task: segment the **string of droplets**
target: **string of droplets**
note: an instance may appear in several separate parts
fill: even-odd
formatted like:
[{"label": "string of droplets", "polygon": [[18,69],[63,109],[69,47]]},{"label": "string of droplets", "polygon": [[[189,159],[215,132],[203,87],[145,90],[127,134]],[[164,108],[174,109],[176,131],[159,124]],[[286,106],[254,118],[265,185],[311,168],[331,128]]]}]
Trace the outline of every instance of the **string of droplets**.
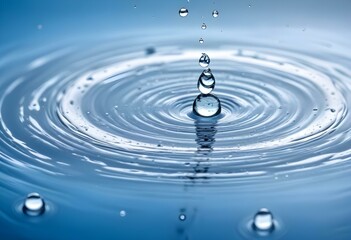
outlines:
[{"label": "string of droplets", "polygon": [[[212,117],[220,114],[221,110],[221,105],[220,101],[216,96],[210,93],[214,90],[215,84],[215,79],[210,68],[208,68],[210,63],[210,57],[206,53],[202,53],[202,54],[199,60],[199,63],[201,67],[205,68],[201,74],[198,80],[197,86],[200,92],[200,93],[195,99],[193,105],[193,112],[197,115],[204,117]],[[181,8],[179,11],[179,15],[182,17],[186,17],[189,12],[187,8]],[[219,16],[219,12],[215,9],[212,13],[212,17],[216,18]],[[207,30],[207,26],[204,22],[201,26],[202,30]],[[205,43],[202,37],[199,41],[200,44]]]}]

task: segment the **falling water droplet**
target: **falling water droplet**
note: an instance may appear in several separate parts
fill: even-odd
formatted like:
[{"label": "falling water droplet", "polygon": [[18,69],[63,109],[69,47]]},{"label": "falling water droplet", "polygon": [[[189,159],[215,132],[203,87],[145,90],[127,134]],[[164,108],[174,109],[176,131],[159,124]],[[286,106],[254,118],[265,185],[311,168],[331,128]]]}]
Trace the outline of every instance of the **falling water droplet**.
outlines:
[{"label": "falling water droplet", "polygon": [[274,228],[274,221],[272,213],[267,209],[266,208],[262,208],[255,214],[253,222],[253,227],[255,230],[262,231],[272,231]]},{"label": "falling water droplet", "polygon": [[215,86],[215,79],[210,69],[205,69],[200,76],[198,82],[198,87],[199,91],[203,94],[208,94],[212,92]]},{"label": "falling water droplet", "polygon": [[23,207],[23,211],[26,215],[31,216],[38,216],[44,213],[45,211],[45,203],[44,201],[38,193],[29,193],[24,203]]},{"label": "falling water droplet", "polygon": [[185,221],[186,219],[186,215],[185,214],[181,214],[180,213],[179,218],[181,221]]},{"label": "falling water droplet", "polygon": [[203,38],[200,38],[199,40],[199,44],[200,42],[201,44],[205,42],[204,41]]},{"label": "falling water droplet", "polygon": [[210,63],[210,59],[208,55],[206,53],[202,53],[202,55],[199,60],[199,62],[200,66],[204,68],[208,67]]},{"label": "falling water droplet", "polygon": [[198,115],[204,117],[212,117],[218,115],[221,111],[221,106],[220,101],[216,96],[209,94],[201,94],[197,96],[198,97],[194,100],[193,107],[193,111]]},{"label": "falling water droplet", "polygon": [[204,31],[207,27],[207,26],[204,22],[201,27]]},{"label": "falling water droplet", "polygon": [[215,9],[212,13],[212,15],[215,19],[216,18],[219,16],[219,12],[216,10]]},{"label": "falling water droplet", "polygon": [[179,11],[179,15],[182,17],[186,17],[188,14],[188,9],[184,8],[181,8]]}]

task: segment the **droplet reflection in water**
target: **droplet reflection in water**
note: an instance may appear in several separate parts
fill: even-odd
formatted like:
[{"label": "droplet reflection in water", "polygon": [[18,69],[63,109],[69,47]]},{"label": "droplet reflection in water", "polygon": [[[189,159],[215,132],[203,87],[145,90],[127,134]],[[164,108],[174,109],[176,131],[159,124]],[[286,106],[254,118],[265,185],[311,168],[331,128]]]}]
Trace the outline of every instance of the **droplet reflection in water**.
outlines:
[{"label": "droplet reflection in water", "polygon": [[209,94],[201,94],[197,96],[198,97],[194,100],[193,107],[193,111],[198,115],[204,117],[212,117],[217,115],[220,114],[221,110],[221,105],[220,101],[216,96]]},{"label": "droplet reflection in water", "polygon": [[186,17],[188,14],[188,9],[184,8],[181,8],[179,11],[179,15],[182,17]]},{"label": "droplet reflection in water", "polygon": [[204,68],[208,67],[210,63],[210,59],[208,55],[206,53],[202,53],[202,55],[199,60],[199,62],[200,66]]},{"label": "droplet reflection in water", "polygon": [[24,203],[23,207],[23,211],[26,215],[31,216],[38,216],[44,213],[45,211],[45,203],[42,197],[37,193],[29,193]]},{"label": "droplet reflection in water", "polygon": [[273,215],[268,209],[264,208],[262,208],[255,214],[253,222],[253,226],[254,230],[258,231],[262,231],[269,232],[274,230],[274,222]]}]

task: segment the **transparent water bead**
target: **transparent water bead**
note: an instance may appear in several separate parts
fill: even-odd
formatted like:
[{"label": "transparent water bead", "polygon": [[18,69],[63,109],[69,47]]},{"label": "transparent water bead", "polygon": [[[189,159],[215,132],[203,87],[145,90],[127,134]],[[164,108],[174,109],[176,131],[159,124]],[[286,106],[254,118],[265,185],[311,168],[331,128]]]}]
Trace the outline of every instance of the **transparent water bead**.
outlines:
[{"label": "transparent water bead", "polygon": [[23,211],[26,215],[31,216],[38,216],[44,213],[45,211],[45,203],[42,197],[37,193],[29,193],[24,203],[23,207]]},{"label": "transparent water bead", "polygon": [[215,19],[216,18],[219,16],[219,12],[216,10],[215,9],[212,13],[212,15]]},{"label": "transparent water bead", "polygon": [[184,214],[180,214],[179,216],[179,220],[184,221],[186,220],[186,215]]},{"label": "transparent water bead", "polygon": [[188,9],[184,8],[181,8],[179,11],[179,15],[182,17],[186,17],[188,14]]},{"label": "transparent water bead", "polygon": [[203,38],[200,38],[199,40],[199,44],[200,42],[201,44],[205,42],[204,41]]},{"label": "transparent water bead", "polygon": [[216,96],[209,94],[201,94],[197,96],[197,97],[194,101],[193,105],[193,109],[194,113],[200,116],[205,117],[212,117],[217,115],[220,114],[221,110],[221,105],[220,101]]},{"label": "transparent water bead", "polygon": [[208,69],[205,69],[202,73],[199,78],[199,80],[201,83],[203,85],[207,87],[211,87],[213,86],[214,88],[215,83],[215,79],[210,68],[206,68]]},{"label": "transparent water bead", "polygon": [[125,217],[127,214],[125,210],[121,210],[120,212],[120,216],[123,217]]},{"label": "transparent water bead", "polygon": [[206,53],[202,53],[202,55],[199,60],[199,62],[200,66],[204,68],[208,67],[210,63],[210,59],[208,55]]},{"label": "transparent water bead", "polygon": [[198,84],[197,86],[199,90],[202,94],[208,94],[212,92],[215,86],[215,79],[210,69],[205,69],[200,76],[198,80]]},{"label": "transparent water bead", "polygon": [[207,27],[207,26],[204,22],[201,27],[204,31]]},{"label": "transparent water bead", "polygon": [[274,220],[273,215],[268,209],[264,208],[262,208],[255,214],[253,222],[253,227],[255,230],[262,231],[272,231],[274,228]]}]

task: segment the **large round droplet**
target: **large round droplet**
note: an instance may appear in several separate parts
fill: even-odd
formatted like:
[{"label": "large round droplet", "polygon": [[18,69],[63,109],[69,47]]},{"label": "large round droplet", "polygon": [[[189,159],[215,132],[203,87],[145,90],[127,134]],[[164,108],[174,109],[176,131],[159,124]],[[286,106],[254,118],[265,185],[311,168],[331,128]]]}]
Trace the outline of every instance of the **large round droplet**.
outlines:
[{"label": "large round droplet", "polygon": [[23,205],[23,211],[26,215],[31,216],[38,216],[44,213],[45,211],[45,202],[41,196],[37,193],[30,193],[27,197]]},{"label": "large round droplet", "polygon": [[194,113],[200,116],[205,117],[212,117],[217,115],[220,114],[221,110],[221,106],[220,101],[216,96],[209,94],[201,94],[197,96],[197,97],[194,101],[193,105],[193,109]]},{"label": "large round droplet", "polygon": [[200,66],[205,68],[209,66],[210,62],[210,58],[209,57],[206,53],[202,53],[202,55],[199,60],[199,62]]},{"label": "large round droplet", "polygon": [[182,17],[186,17],[188,14],[188,9],[184,8],[181,8],[179,11],[179,15]]},{"label": "large round droplet", "polygon": [[262,208],[255,214],[253,222],[253,227],[255,230],[262,231],[272,231],[274,228],[274,221],[272,213],[267,209],[266,208]]}]

